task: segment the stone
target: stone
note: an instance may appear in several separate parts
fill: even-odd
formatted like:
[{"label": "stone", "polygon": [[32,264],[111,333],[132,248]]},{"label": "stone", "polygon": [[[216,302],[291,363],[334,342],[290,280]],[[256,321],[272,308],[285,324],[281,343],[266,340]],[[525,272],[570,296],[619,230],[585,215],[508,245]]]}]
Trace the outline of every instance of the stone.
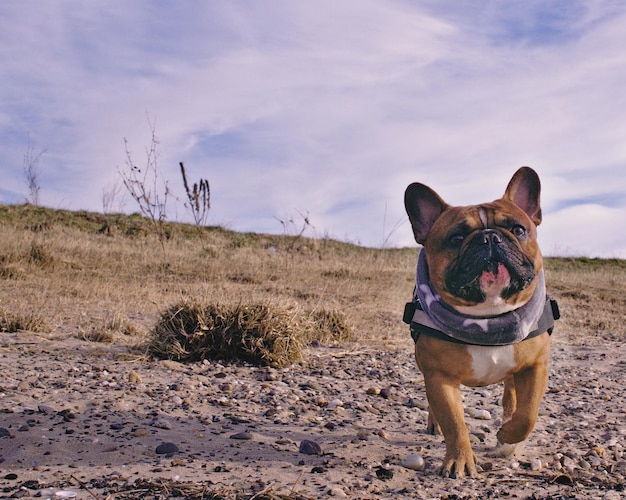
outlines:
[{"label": "stone", "polygon": [[321,446],[317,443],[313,441],[304,439],[306,440],[301,441],[299,447],[299,453],[310,455],[321,455],[322,451]]},{"label": "stone", "polygon": [[425,466],[425,462],[423,458],[420,454],[411,454],[401,459],[401,465],[408,469],[419,471],[424,470]]},{"label": "stone", "polygon": [[156,447],[156,453],[159,454],[170,455],[179,452],[179,448],[173,443],[166,442],[161,444]]},{"label": "stone", "polygon": [[482,420],[490,420],[493,418],[492,417],[489,411],[482,409],[480,409],[475,411],[473,416],[475,419]]},{"label": "stone", "polygon": [[250,440],[254,439],[252,433],[245,431],[237,433],[236,433],[230,436],[230,439],[239,440]]}]

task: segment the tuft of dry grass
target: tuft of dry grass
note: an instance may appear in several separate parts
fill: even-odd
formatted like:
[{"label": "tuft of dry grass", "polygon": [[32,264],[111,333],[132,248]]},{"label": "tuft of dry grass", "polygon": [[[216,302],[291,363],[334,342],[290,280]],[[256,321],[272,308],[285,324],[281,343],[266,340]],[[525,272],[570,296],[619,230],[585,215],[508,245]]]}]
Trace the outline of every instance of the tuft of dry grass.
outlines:
[{"label": "tuft of dry grass", "polygon": [[354,328],[349,322],[345,314],[341,311],[333,309],[329,310],[323,308],[318,310],[314,310],[310,315],[310,320],[312,324],[309,335],[309,340],[316,340],[322,343],[331,343],[336,342],[338,343],[354,341],[356,339]]},{"label": "tuft of dry grass", "polygon": [[16,313],[0,310],[0,332],[7,332],[12,333],[20,331],[28,331],[38,333],[45,332],[48,328],[46,321],[42,318],[32,313]]},{"label": "tuft of dry grass", "polygon": [[307,329],[302,323],[302,319],[296,308],[279,306],[269,303],[247,304],[240,303],[234,306],[218,303],[204,305],[196,301],[185,301],[171,307],[162,314],[153,331],[149,345],[149,353],[153,356],[181,361],[197,361],[208,359],[227,361],[243,360],[255,364],[283,367],[300,360],[302,355],[303,336],[302,332]]},{"label": "tuft of dry grass", "polygon": [[301,360],[304,347],[313,340],[324,342],[353,340],[353,330],[342,313],[338,311],[318,310],[307,314],[294,305],[282,305],[270,302],[258,303],[239,303],[232,305],[218,302],[204,304],[196,300],[184,300],[167,309],[161,316],[151,333],[148,352],[155,357],[187,362],[211,359],[229,362],[242,360],[255,364],[280,368]]},{"label": "tuft of dry grass", "polygon": [[95,324],[90,331],[78,333],[78,337],[90,342],[111,343],[115,342],[122,337],[136,337],[141,335],[141,333],[134,324],[127,321],[118,313],[108,313],[104,320]]}]

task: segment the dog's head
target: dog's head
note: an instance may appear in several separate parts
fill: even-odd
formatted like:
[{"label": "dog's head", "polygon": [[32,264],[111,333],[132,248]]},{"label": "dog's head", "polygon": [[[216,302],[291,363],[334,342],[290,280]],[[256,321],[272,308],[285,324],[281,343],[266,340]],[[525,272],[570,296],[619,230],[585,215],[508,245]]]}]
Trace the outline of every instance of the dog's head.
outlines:
[{"label": "dog's head", "polygon": [[535,289],[538,273],[544,263],[537,241],[536,227],[541,223],[540,192],[540,181],[535,171],[528,167],[522,167],[514,174],[505,191],[503,197],[492,202],[469,206],[450,206],[431,188],[419,183],[409,185],[405,193],[405,205],[416,241],[424,246],[430,279],[436,291],[446,303],[463,313],[478,316],[497,315],[518,308],[529,300]]}]

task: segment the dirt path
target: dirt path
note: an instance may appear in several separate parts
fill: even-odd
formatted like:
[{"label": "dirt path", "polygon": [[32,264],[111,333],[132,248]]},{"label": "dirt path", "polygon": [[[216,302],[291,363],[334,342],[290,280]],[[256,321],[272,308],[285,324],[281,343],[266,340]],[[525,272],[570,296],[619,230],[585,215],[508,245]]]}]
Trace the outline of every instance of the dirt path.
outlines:
[{"label": "dirt path", "polygon": [[[537,427],[519,455],[512,459],[489,458],[500,416],[500,386],[464,390],[467,419],[482,472],[478,479],[445,481],[435,474],[444,452],[443,438],[424,434],[427,413],[422,378],[415,367],[410,346],[390,353],[366,348],[344,349],[321,347],[308,350],[304,364],[281,370],[207,363],[188,365],[167,361],[145,361],[119,345],[91,343],[75,339],[49,339],[21,333],[0,335],[1,368],[0,401],[0,497],[53,497],[58,490],[76,491],[78,498],[204,498],[317,498],[331,496],[358,498],[624,498],[626,459],[623,455],[626,436],[625,345],[614,343],[590,347],[554,345],[550,382]],[[400,465],[409,456],[420,469],[417,454],[424,459],[424,470],[413,470]]]}]

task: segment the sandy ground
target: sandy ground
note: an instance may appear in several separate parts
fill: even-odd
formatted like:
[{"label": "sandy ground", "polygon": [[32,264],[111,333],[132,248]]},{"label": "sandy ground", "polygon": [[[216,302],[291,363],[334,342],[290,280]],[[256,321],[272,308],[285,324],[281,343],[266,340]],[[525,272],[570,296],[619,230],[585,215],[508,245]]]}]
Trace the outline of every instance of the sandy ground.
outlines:
[{"label": "sandy ground", "polygon": [[[467,422],[482,471],[478,479],[442,479],[436,474],[444,453],[443,437],[424,433],[427,416],[423,380],[414,364],[410,339],[399,349],[389,353],[361,347],[349,349],[320,346],[307,350],[304,363],[281,370],[208,362],[186,365],[170,361],[149,361],[123,346],[72,339],[53,339],[27,333],[0,335],[0,498],[51,498],[59,491],[74,492],[79,499],[132,498],[324,498],[330,496],[356,498],[589,498],[614,499],[626,497],[626,458],[623,454],[626,431],[626,347],[620,343],[598,343],[594,346],[553,345],[550,387],[543,403],[537,428],[517,456],[509,459],[489,458],[499,423],[501,386],[464,390]],[[401,464],[412,457],[416,471]]]}]

